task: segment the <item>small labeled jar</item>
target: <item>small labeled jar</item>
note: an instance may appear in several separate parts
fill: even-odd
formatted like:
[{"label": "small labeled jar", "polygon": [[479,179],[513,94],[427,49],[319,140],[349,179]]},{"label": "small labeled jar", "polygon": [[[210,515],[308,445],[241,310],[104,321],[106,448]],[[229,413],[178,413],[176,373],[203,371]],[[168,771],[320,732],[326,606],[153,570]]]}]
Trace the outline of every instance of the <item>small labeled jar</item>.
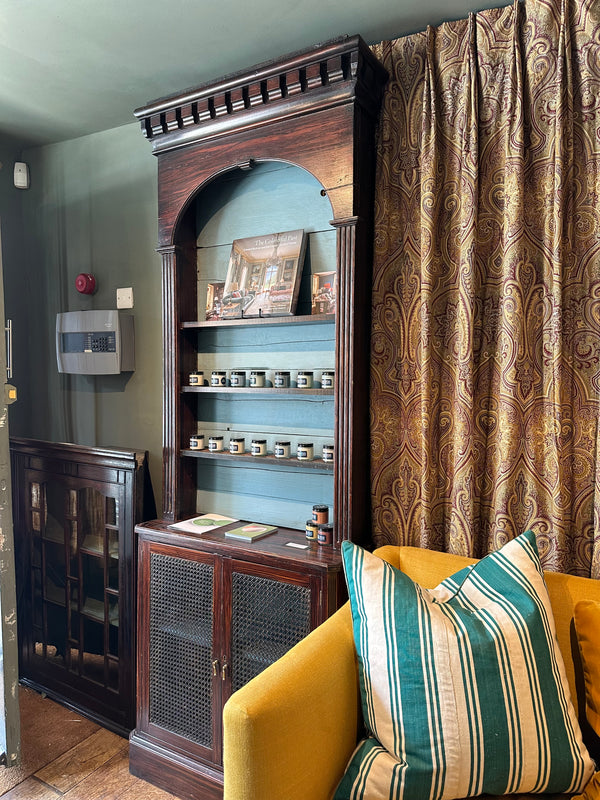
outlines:
[{"label": "small labeled jar", "polygon": [[190,386],[204,386],[204,373],[201,371],[194,371],[189,374],[188,382]]},{"label": "small labeled jar", "polygon": [[190,437],[189,447],[193,450],[199,450],[204,448],[204,434],[195,434]]},{"label": "small labeled jar", "polygon": [[322,452],[322,460],[325,462],[334,462],[334,444],[324,444]]},{"label": "small labeled jar", "polygon": [[297,388],[313,388],[313,371],[299,371],[297,375]]},{"label": "small labeled jar", "polygon": [[290,388],[290,371],[276,371],[274,377],[274,388]]},{"label": "small labeled jar", "polygon": [[224,371],[213,371],[211,374],[211,387],[221,387],[226,386],[227,381],[226,372]]},{"label": "small labeled jar", "polygon": [[314,522],[318,525],[326,524],[329,520],[329,507],[326,505],[317,504],[319,505],[313,505],[312,512],[312,518]]},{"label": "small labeled jar", "polygon": [[317,542],[318,538],[318,530],[319,526],[314,520],[310,519],[306,522],[305,532],[306,534],[306,539],[309,541]]},{"label": "small labeled jar", "polygon": [[323,371],[321,375],[321,388],[326,389],[334,389],[334,371]]},{"label": "small labeled jar", "polygon": [[305,460],[309,461],[314,459],[314,447],[313,443],[299,443],[297,447],[297,460]]},{"label": "small labeled jar", "polygon": [[208,450],[214,452],[223,451],[223,436],[209,436],[208,441]]},{"label": "small labeled jar", "polygon": [[251,445],[251,454],[254,456],[265,456],[267,452],[267,447],[265,439],[253,439]]},{"label": "small labeled jar", "polygon": [[317,540],[319,545],[333,545],[333,525],[329,523],[318,526]]},{"label": "small labeled jar", "polygon": [[240,387],[245,387],[246,383],[246,372],[244,371],[235,370],[230,372],[230,386],[239,388]]},{"label": "small labeled jar", "polygon": [[231,438],[229,442],[229,452],[233,454],[241,454],[245,453],[245,437],[240,437],[238,438]]},{"label": "small labeled jar", "polygon": [[265,371],[250,371],[250,386],[252,387],[261,388],[265,387]]},{"label": "small labeled jar", "polygon": [[289,458],[291,453],[291,446],[289,441],[276,441],[274,445],[274,453],[275,457],[280,458]]}]

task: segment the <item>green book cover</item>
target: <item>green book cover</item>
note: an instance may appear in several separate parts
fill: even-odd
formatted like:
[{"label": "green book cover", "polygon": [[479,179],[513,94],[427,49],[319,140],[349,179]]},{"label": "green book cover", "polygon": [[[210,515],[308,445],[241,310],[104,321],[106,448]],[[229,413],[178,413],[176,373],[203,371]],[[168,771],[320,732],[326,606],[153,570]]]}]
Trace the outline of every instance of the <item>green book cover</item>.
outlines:
[{"label": "green book cover", "polygon": [[273,526],[254,523],[249,523],[230,530],[225,531],[225,536],[231,538],[247,541],[253,541],[261,538],[277,530],[277,527]]}]

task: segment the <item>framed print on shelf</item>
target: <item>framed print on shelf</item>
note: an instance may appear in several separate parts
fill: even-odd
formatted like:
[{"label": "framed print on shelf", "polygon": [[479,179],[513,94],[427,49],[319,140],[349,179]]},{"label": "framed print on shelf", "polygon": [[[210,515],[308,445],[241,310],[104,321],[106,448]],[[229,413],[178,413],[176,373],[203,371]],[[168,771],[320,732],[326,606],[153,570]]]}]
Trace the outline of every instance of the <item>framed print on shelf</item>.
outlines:
[{"label": "framed print on shelf", "polygon": [[246,317],[277,316],[293,315],[296,310],[306,244],[306,236],[303,228],[261,236],[249,237],[233,241],[222,301],[221,318],[226,319]]},{"label": "framed print on shelf", "polygon": [[226,283],[222,282],[210,282],[207,287],[206,312],[206,320],[216,320],[221,318],[221,314],[223,302],[224,287]]},{"label": "framed print on shelf", "polygon": [[331,314],[335,313],[336,307],[336,271],[314,273],[312,277],[312,314]]}]

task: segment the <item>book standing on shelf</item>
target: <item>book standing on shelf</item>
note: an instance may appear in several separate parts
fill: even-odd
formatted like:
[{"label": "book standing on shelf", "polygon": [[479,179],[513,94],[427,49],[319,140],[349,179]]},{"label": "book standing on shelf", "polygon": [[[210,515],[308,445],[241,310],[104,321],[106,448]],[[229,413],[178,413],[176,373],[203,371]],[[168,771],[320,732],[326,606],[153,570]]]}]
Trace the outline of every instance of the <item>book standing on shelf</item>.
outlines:
[{"label": "book standing on shelf", "polygon": [[275,316],[293,315],[296,311],[306,244],[306,234],[302,229],[258,236],[233,240],[220,314],[220,319],[232,319],[244,317]]}]

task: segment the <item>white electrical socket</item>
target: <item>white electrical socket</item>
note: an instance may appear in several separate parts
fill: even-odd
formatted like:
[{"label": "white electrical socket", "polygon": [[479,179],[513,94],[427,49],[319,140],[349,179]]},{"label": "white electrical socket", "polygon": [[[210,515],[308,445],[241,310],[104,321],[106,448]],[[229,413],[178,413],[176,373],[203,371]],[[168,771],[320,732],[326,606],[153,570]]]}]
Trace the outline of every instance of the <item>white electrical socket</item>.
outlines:
[{"label": "white electrical socket", "polygon": [[28,164],[24,162],[15,162],[14,167],[14,187],[21,189],[28,189],[30,184]]},{"label": "white electrical socket", "polygon": [[134,307],[133,292],[132,286],[128,288],[118,288],[116,291],[116,301],[117,309],[132,308]]}]

